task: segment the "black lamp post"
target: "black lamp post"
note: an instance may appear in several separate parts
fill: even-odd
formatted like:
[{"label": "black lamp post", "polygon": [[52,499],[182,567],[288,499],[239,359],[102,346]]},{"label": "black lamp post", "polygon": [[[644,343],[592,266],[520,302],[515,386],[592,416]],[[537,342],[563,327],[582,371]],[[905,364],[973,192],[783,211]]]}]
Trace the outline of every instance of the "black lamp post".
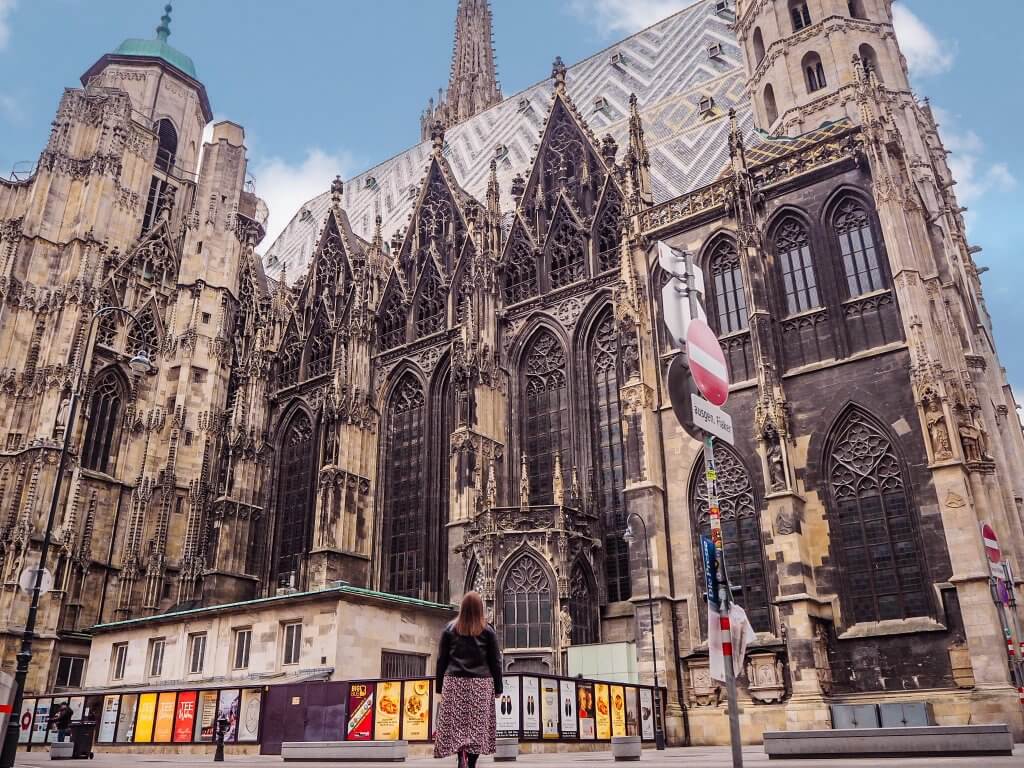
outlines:
[{"label": "black lamp post", "polygon": [[[661,709],[657,659],[656,637],[652,591],[651,566],[647,530],[645,521],[638,513],[632,512],[627,517],[626,523],[627,527],[623,534],[623,540],[630,546],[637,540],[629,523],[635,518],[642,525],[646,569],[652,650],[654,685],[655,726],[655,735],[656,749],[665,750],[664,722]],[[662,719],[661,728],[658,727],[658,719]]]},{"label": "black lamp post", "polygon": [[229,723],[228,718],[222,715],[216,720],[216,746],[213,761],[220,762],[224,761],[224,743],[225,737]]},{"label": "black lamp post", "polygon": [[[92,316],[85,339],[85,345],[73,383],[67,419],[52,492],[46,525],[41,546],[39,562],[32,587],[30,605],[17,658],[14,686],[14,696],[0,760],[0,768],[13,768],[19,737],[19,722],[28,670],[32,657],[32,644],[37,616],[42,582],[52,531],[59,502],[64,472],[75,422],[82,381],[92,354],[91,342],[97,319],[104,315],[114,313],[123,314],[140,328],[144,329],[137,317],[129,311],[119,307],[108,306],[98,309]],[[135,373],[145,373],[151,370],[150,360],[143,352],[130,359],[129,365]]]}]

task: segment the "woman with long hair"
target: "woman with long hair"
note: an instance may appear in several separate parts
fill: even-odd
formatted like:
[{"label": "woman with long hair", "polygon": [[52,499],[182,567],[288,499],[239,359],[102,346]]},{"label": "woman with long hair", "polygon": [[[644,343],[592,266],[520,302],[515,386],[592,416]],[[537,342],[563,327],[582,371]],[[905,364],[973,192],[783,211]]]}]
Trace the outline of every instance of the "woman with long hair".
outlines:
[{"label": "woman with long hair", "polygon": [[459,768],[475,768],[479,755],[495,753],[496,721],[494,699],[502,695],[501,655],[495,630],[486,622],[483,602],[478,592],[470,591],[463,598],[457,618],[447,626],[441,636],[436,673],[436,692],[442,696],[437,719],[434,753],[435,758],[459,755]]}]

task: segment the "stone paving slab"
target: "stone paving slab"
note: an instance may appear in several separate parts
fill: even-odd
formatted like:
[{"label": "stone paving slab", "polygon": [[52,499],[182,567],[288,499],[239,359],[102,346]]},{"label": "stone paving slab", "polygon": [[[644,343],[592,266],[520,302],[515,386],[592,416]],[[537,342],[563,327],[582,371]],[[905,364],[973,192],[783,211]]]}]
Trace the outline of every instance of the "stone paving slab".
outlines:
[{"label": "stone paving slab", "polygon": [[[856,759],[769,760],[759,745],[744,748],[744,768],[983,768],[1024,768],[1024,745],[1016,745],[1013,756],[999,757]],[[93,761],[50,761],[47,752],[35,750],[31,753],[18,753],[16,768],[52,768],[56,766],[91,768],[121,768],[172,765],[188,768],[212,765],[212,755],[186,755],[139,753],[97,754]],[[651,768],[731,768],[730,750],[723,747],[670,748],[661,753],[645,749],[639,765]],[[609,752],[577,752],[521,755],[517,762],[499,764],[506,766],[610,766],[615,764]],[[227,768],[268,768],[287,765],[278,757],[228,755],[223,765]],[[382,765],[401,765],[401,763],[344,763],[313,762],[301,764],[306,768],[322,768],[344,766],[351,768],[375,768]],[[455,759],[435,760],[428,758],[411,758],[404,764],[416,767],[455,768]],[[478,765],[494,765],[492,758],[483,758]]]}]

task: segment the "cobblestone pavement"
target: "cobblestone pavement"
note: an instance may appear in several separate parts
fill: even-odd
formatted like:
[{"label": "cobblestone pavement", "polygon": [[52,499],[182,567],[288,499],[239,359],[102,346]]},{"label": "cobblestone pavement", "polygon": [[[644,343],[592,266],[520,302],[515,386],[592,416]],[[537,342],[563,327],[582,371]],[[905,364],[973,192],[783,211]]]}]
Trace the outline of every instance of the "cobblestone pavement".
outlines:
[{"label": "cobblestone pavement", "polygon": [[[984,757],[896,759],[768,760],[761,747],[749,747],[744,750],[744,766],[750,768],[862,768],[1024,768],[1024,745],[1017,745],[1012,757]],[[723,747],[670,748],[662,753],[646,749],[639,765],[651,768],[731,768],[730,750]],[[152,766],[173,764],[184,768],[211,764],[212,755],[187,755],[140,753],[98,754],[92,762],[64,764],[95,768],[127,768],[131,766]],[[609,765],[614,763],[609,751],[581,753],[539,754],[522,755],[516,763],[524,766]],[[286,765],[277,757],[227,756],[224,766],[238,768],[266,768]],[[34,751],[30,753],[19,753],[16,763],[17,768],[41,768],[52,765],[46,751]],[[405,764],[424,767],[455,768],[455,758],[443,760],[416,757]],[[354,768],[371,768],[382,763],[344,763],[310,762],[300,764],[307,768],[345,765]],[[493,765],[491,758],[480,760],[480,765]]]}]

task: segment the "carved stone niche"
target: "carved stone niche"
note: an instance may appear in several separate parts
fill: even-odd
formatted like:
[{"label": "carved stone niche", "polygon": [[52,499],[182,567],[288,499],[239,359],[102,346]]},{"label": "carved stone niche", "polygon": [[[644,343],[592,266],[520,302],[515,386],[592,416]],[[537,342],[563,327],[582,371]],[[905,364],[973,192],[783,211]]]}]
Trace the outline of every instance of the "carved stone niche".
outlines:
[{"label": "carved stone niche", "polygon": [[785,696],[786,692],[783,661],[779,654],[773,651],[748,653],[746,661],[746,672],[748,683],[747,690],[754,702],[765,704],[772,704],[781,702]]},{"label": "carved stone niche", "polygon": [[717,707],[721,700],[722,689],[720,685],[710,678],[709,658],[705,657],[694,657],[686,660],[687,686],[687,699],[690,706],[697,707]]}]

